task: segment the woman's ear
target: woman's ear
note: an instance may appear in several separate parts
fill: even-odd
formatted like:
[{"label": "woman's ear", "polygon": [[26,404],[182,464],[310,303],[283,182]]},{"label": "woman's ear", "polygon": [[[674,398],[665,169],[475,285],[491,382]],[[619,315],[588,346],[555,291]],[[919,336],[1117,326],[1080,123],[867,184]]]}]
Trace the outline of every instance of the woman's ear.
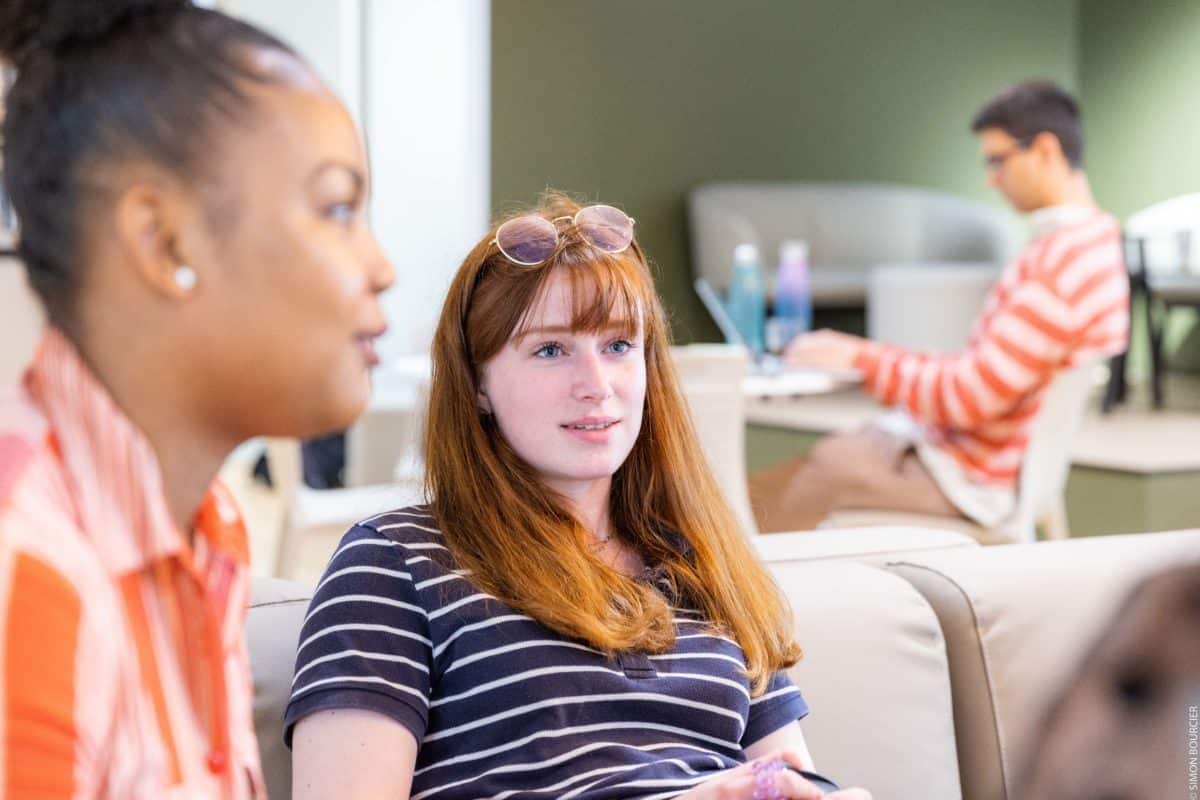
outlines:
[{"label": "woman's ear", "polygon": [[175,300],[185,299],[194,289],[198,276],[196,270],[178,253],[186,215],[178,192],[160,182],[144,180],[133,184],[122,192],[115,205],[115,237],[138,275],[153,292]]},{"label": "woman's ear", "polygon": [[482,413],[489,415],[493,413],[493,410],[486,389],[485,377],[481,376],[476,396],[477,400],[477,404]]}]

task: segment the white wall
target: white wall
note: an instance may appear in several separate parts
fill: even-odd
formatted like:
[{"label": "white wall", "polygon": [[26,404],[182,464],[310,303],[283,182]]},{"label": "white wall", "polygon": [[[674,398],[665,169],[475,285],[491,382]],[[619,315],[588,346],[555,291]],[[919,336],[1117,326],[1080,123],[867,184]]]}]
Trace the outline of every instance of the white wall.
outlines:
[{"label": "white wall", "polygon": [[238,17],[275,35],[301,53],[348,107],[356,120],[361,124],[361,76],[362,58],[360,42],[361,34],[362,0],[300,0],[223,0],[215,5],[224,12]]},{"label": "white wall", "polygon": [[376,235],[397,269],[396,284],[383,298],[391,330],[380,346],[384,357],[425,349],[451,276],[463,257],[488,227],[490,162],[490,0],[220,0],[219,8],[269,30],[302,53],[345,102],[365,129],[374,182],[370,216]]},{"label": "white wall", "polygon": [[490,169],[490,1],[482,0],[367,0],[364,11],[366,54],[364,76],[367,127],[375,182],[372,218],[376,233],[397,268],[397,285],[386,298],[392,330],[383,346],[384,352],[397,353],[426,348],[449,281],[464,256],[488,229]]}]

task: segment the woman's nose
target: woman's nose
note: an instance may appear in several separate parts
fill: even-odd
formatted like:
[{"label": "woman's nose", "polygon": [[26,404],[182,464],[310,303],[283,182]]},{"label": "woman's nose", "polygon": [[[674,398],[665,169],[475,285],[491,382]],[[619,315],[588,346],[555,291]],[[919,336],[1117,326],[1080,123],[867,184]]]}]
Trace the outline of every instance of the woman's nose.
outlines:
[{"label": "woman's nose", "polygon": [[577,398],[592,401],[602,400],[611,395],[611,383],[607,367],[600,355],[589,350],[579,355],[577,359],[574,386],[574,391]]},{"label": "woman's nose", "polygon": [[378,294],[383,292],[393,284],[395,277],[395,269],[375,238],[373,234],[368,233],[368,239],[364,256],[368,280],[372,291]]}]

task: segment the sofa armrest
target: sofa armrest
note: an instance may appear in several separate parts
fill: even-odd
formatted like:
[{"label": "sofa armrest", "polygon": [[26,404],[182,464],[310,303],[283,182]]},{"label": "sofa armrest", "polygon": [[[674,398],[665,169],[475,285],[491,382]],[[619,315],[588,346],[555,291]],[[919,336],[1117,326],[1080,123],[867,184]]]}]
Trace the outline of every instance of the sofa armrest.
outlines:
[{"label": "sofa armrest", "polygon": [[999,800],[1010,797],[1011,786],[1048,700],[1076,670],[1088,647],[1106,627],[1120,602],[1139,580],[1170,565],[1200,561],[1200,530],[1046,542],[914,555],[890,563],[887,568],[910,583],[934,609],[946,640],[954,705],[954,718],[965,800]]}]

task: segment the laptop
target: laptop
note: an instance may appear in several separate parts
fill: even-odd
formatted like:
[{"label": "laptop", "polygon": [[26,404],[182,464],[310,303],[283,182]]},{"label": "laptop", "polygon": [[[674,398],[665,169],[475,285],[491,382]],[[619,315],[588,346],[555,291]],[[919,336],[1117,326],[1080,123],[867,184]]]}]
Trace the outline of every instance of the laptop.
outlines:
[{"label": "laptop", "polygon": [[[854,369],[838,370],[787,365],[779,355],[764,353],[752,354],[750,375],[747,381],[748,393],[767,395],[814,394],[832,391],[841,385],[854,384],[862,381],[861,371]],[[695,289],[728,344],[746,347],[746,343],[718,294],[704,278],[697,278],[694,283]]]}]

